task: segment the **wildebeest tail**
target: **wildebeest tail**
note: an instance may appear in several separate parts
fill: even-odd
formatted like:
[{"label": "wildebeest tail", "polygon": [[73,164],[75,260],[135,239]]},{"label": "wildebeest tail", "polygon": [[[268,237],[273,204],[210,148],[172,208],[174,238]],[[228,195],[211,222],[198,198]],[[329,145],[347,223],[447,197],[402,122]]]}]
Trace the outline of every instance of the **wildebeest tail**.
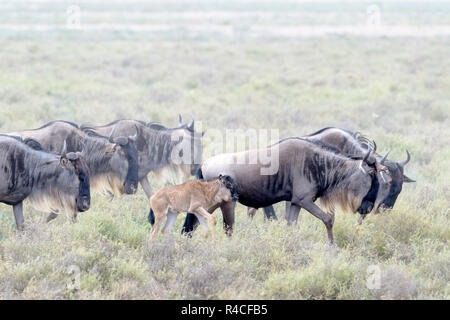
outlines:
[{"label": "wildebeest tail", "polygon": [[153,226],[155,222],[155,218],[153,210],[150,207],[150,213],[149,211],[148,219],[149,223]]},{"label": "wildebeest tail", "polygon": [[204,178],[201,168],[199,168],[196,175],[199,180],[204,180]]}]

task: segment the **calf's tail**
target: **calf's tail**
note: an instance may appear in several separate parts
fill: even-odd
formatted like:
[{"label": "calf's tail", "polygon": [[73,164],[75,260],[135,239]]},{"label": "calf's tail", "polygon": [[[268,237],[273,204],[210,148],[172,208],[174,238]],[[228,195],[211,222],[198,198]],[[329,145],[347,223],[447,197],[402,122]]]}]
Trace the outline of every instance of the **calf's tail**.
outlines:
[{"label": "calf's tail", "polygon": [[150,211],[148,215],[148,219],[149,223],[153,226],[155,222],[155,218],[153,210],[150,207]]}]

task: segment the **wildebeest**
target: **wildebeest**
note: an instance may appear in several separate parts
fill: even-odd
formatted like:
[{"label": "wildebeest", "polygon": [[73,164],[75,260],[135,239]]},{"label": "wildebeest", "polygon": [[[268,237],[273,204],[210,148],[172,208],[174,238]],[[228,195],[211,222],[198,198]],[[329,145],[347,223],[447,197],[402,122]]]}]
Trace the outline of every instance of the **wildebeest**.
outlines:
[{"label": "wildebeest", "polygon": [[170,232],[171,228],[179,213],[184,212],[190,212],[196,216],[202,226],[207,231],[206,235],[210,234],[207,221],[210,220],[213,226],[213,232],[215,229],[216,221],[215,216],[211,214],[217,205],[225,201],[235,201],[239,198],[236,190],[236,186],[231,176],[220,176],[208,181],[190,181],[180,185],[170,186],[164,187],[157,191],[150,199],[151,209],[154,212],[155,222],[151,231],[151,243],[155,240],[158,232],[163,221],[163,218],[167,216],[167,220],[162,232],[164,234]]},{"label": "wildebeest", "polygon": [[8,134],[19,136],[23,138],[31,138],[39,142],[44,150],[58,154],[65,152],[81,152],[90,170],[91,185],[92,189],[118,196],[124,193],[129,194],[135,193],[137,189],[138,177],[138,157],[134,139],[136,137],[123,136],[112,138],[99,135],[93,136],[82,131],[76,124],[65,121],[52,121],[37,129],[13,132]]},{"label": "wildebeest", "polygon": [[139,175],[138,179],[148,199],[152,196],[152,190],[147,177],[151,171],[157,176],[162,176],[166,170],[177,173],[181,171],[181,175],[186,178],[190,175],[195,175],[199,168],[202,160],[202,149],[201,136],[204,134],[195,132],[195,124],[194,120],[187,124],[182,124],[182,120],[179,116],[179,126],[174,128],[168,128],[156,123],[147,123],[137,120],[119,120],[103,126],[80,126],[86,132],[94,132],[101,135],[108,134],[114,128],[114,136],[136,136],[136,146],[139,153],[138,165],[139,167]]},{"label": "wildebeest", "polygon": [[[321,142],[336,148],[341,152],[349,156],[357,157],[361,157],[366,153],[369,146],[377,148],[375,144],[358,132],[354,132],[344,129],[332,127],[326,127],[302,138],[320,143]],[[389,184],[389,188],[381,190],[379,195],[380,205],[376,204],[377,208],[393,208],[396,200],[401,191],[404,182],[409,183],[416,182],[404,174],[405,165],[410,161],[410,153],[406,150],[407,157],[406,160],[397,162],[387,159],[386,156],[382,156],[374,152],[373,155],[379,161],[383,161],[383,164],[388,170],[380,176]],[[271,218],[276,217],[272,205],[264,209],[265,215]],[[252,215],[255,213],[255,209],[249,209],[249,214]],[[286,214],[289,210],[289,203],[286,204]],[[267,213],[273,213],[270,215]]]},{"label": "wildebeest", "polygon": [[[328,237],[330,244],[334,242],[332,230],[334,219],[334,213],[337,206],[346,211],[356,212],[361,209],[361,204],[365,202],[376,203],[379,188],[386,188],[380,182],[378,178],[384,167],[378,163],[371,166],[366,162],[371,152],[370,148],[363,157],[350,157],[331,147],[302,138],[287,138],[267,148],[236,153],[223,154],[208,159],[201,167],[201,173],[204,178],[208,179],[220,174],[232,176],[236,184],[239,202],[249,207],[256,208],[265,207],[281,201],[291,201],[290,216],[296,216],[302,207],[323,222],[327,229]],[[258,159],[261,153],[270,154],[278,153],[278,171],[274,174],[262,175],[261,170],[263,166],[259,163],[249,165],[246,159]],[[222,211],[225,229],[230,232],[234,223],[234,214],[235,202],[224,202],[219,205]],[[193,220],[187,218],[183,229],[188,232],[193,230]],[[318,198],[328,213],[323,212],[314,202]],[[363,209],[375,209],[375,207]]]},{"label": "wildebeest", "polygon": [[72,214],[72,220],[76,220],[77,212],[83,212],[89,209],[90,203],[89,170],[82,156],[78,153],[69,153],[58,156],[54,154],[38,150],[22,142],[20,138],[0,134],[0,202],[12,205],[17,227],[20,231],[24,229],[23,204],[24,199],[29,200],[35,209],[56,215],[63,212]]}]

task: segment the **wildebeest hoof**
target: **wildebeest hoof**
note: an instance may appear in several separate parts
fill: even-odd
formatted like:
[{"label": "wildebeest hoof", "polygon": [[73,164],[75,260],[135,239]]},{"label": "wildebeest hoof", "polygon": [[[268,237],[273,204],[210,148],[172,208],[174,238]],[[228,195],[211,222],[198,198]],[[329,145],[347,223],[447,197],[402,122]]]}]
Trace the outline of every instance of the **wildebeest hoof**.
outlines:
[{"label": "wildebeest hoof", "polygon": [[365,215],[361,214],[358,219],[358,225],[361,225],[366,216],[367,215],[363,214]]}]

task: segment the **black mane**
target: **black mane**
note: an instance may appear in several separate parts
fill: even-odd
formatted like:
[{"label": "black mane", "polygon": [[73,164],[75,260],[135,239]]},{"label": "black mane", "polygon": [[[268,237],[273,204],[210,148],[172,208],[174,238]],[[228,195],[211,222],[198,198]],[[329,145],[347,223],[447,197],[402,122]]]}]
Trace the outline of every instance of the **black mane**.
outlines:
[{"label": "black mane", "polygon": [[78,129],[79,129],[79,127],[76,123],[64,120],[55,120],[47,123],[40,127],[41,128],[33,129],[34,130],[39,130],[47,127],[55,123],[61,122],[64,123],[68,124]]}]

